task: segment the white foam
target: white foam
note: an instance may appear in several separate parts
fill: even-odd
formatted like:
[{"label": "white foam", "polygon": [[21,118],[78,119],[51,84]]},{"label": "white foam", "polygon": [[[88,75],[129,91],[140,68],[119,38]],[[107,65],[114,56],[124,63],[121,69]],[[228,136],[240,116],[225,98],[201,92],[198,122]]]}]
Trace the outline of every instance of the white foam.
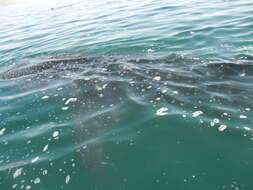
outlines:
[{"label": "white foam", "polygon": [[36,157],[30,161],[33,163],[37,162],[39,160],[39,156]]},{"label": "white foam", "polygon": [[245,130],[250,131],[251,129],[252,128],[246,127],[244,127]]},{"label": "white foam", "polygon": [[40,178],[38,176],[35,180],[34,178],[34,184],[39,184],[40,182]]},{"label": "white foam", "polygon": [[169,114],[168,113],[168,108],[164,107],[161,108],[156,111],[156,115],[161,116]]},{"label": "white foam", "polygon": [[197,111],[193,113],[192,112],[192,117],[197,117],[202,114],[204,113],[201,111]]},{"label": "white foam", "polygon": [[65,110],[64,111],[69,109],[70,108],[66,106],[61,108],[63,109],[61,110]]},{"label": "white foam", "polygon": [[153,80],[160,81],[161,79],[161,77],[159,76],[157,76],[153,78]]},{"label": "white foam", "polygon": [[218,129],[218,130],[222,132],[223,131],[228,127],[225,125],[220,125]]},{"label": "white foam", "polygon": [[77,101],[77,98],[69,98],[65,103],[65,105],[68,105],[69,103]]},{"label": "white foam", "polygon": [[216,118],[212,121],[217,124],[220,122],[219,119]]},{"label": "white foam", "polygon": [[65,181],[66,184],[68,184],[70,180],[70,175],[67,175]]},{"label": "white foam", "polygon": [[47,151],[48,147],[48,144],[43,148],[43,152]]},{"label": "white foam", "polygon": [[45,175],[47,174],[47,170],[43,170],[42,174]]},{"label": "white foam", "polygon": [[6,129],[7,128],[2,128],[0,131],[0,135],[3,135]]},{"label": "white foam", "polygon": [[55,137],[57,137],[59,135],[59,131],[54,131],[52,136]]},{"label": "white foam", "polygon": [[13,177],[14,179],[22,174],[22,170],[24,169],[20,168],[18,169],[17,169],[13,175]]},{"label": "white foam", "polygon": [[245,115],[240,115],[240,118],[243,119],[247,118],[247,116]]},{"label": "white foam", "polygon": [[40,99],[48,99],[50,97],[46,95],[47,96],[44,96]]}]

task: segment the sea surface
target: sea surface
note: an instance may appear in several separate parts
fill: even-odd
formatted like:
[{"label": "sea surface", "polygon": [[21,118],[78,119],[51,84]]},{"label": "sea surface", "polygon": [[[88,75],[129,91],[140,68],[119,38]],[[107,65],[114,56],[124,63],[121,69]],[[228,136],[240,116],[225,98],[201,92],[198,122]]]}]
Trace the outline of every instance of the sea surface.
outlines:
[{"label": "sea surface", "polygon": [[0,0],[0,190],[162,190],[253,190],[253,1],[248,0],[174,0],[170,1],[158,0],[132,1],[122,0]]}]

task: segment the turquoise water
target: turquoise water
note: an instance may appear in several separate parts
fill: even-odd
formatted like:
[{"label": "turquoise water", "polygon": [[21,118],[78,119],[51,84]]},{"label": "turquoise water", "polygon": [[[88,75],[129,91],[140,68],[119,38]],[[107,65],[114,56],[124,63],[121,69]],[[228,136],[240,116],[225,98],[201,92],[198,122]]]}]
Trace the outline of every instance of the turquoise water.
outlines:
[{"label": "turquoise water", "polygon": [[253,144],[252,112],[253,104],[253,2],[220,0],[212,1],[197,0],[187,1],[79,1],[16,1],[0,1],[0,186],[1,190],[17,189],[54,190],[58,189],[77,190],[89,189],[98,190],[168,190],[194,190],[198,189],[213,190],[221,189],[230,190],[251,190],[253,186],[252,178]]}]

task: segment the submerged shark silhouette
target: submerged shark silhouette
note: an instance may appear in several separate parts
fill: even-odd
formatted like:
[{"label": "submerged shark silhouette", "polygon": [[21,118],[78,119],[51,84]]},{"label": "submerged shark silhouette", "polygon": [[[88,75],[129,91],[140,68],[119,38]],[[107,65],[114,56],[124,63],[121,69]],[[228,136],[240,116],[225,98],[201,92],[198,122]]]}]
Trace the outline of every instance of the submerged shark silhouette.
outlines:
[{"label": "submerged shark silhouette", "polygon": [[[113,164],[106,161],[104,154],[104,148],[100,140],[111,135],[111,131],[107,128],[112,128],[120,123],[119,118],[128,120],[125,115],[134,109],[139,110],[141,105],[157,104],[161,101],[180,107],[184,106],[189,107],[196,106],[200,107],[207,103],[211,99],[224,105],[241,106],[252,104],[253,90],[251,81],[253,74],[253,64],[250,60],[244,61],[237,61],[211,60],[196,58],[192,58],[176,55],[172,55],[164,57],[152,57],[114,56],[60,55],[55,57],[37,58],[32,61],[14,65],[9,69],[0,73],[0,83],[5,87],[17,89],[22,92],[38,92],[41,90],[53,90],[60,87],[65,88],[65,93],[77,98],[72,110],[70,116],[75,122],[73,138],[77,149],[79,149],[80,162],[97,178],[107,184],[113,184],[116,179],[112,179],[107,174],[108,172],[115,173],[115,178],[117,175],[117,167]],[[114,130],[125,130],[123,128]],[[244,88],[248,89],[247,93]],[[122,105],[125,109],[121,109]]]}]

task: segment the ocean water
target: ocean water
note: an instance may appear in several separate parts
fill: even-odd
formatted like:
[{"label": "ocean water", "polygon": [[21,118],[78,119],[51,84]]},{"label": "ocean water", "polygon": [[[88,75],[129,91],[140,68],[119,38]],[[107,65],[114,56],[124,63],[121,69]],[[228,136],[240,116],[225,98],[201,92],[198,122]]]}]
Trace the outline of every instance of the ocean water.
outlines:
[{"label": "ocean water", "polygon": [[251,190],[253,186],[253,118],[253,2],[236,0],[144,1],[108,0],[104,1],[76,0],[50,1],[44,0],[0,0],[0,190],[24,189],[45,190],[192,190],[200,189],[211,190]]}]

